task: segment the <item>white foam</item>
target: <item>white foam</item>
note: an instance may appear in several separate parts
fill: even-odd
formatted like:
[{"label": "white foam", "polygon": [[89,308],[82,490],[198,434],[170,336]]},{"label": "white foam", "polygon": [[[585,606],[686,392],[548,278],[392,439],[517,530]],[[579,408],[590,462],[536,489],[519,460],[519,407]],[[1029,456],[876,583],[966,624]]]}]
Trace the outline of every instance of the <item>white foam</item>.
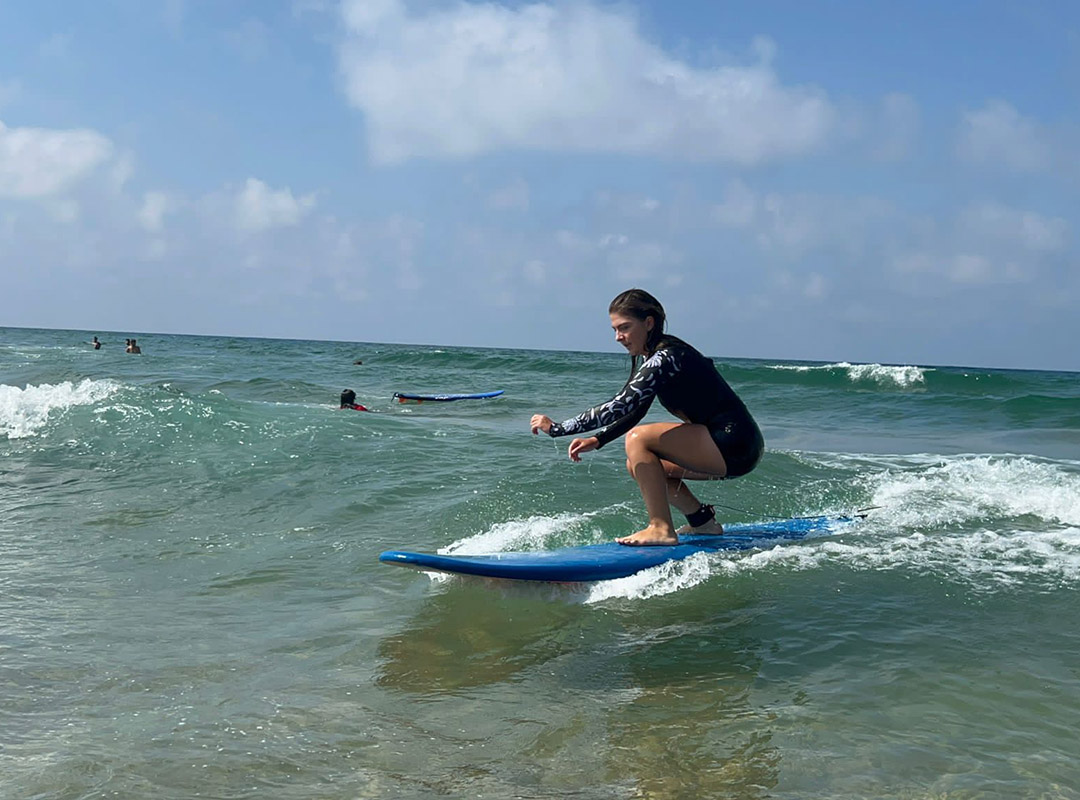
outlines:
[{"label": "white foam", "polygon": [[[869,505],[879,506],[867,522],[854,529],[851,535],[781,547],[728,563],[735,571],[751,571],[767,564],[793,570],[818,568],[827,563],[841,563],[859,570],[900,570],[914,574],[933,574],[969,585],[976,592],[1025,582],[1044,588],[1080,582],[1080,462],[1017,456],[962,455],[947,457],[923,454],[910,456],[848,456],[847,469],[857,464],[872,495]],[[833,454],[827,461],[845,460]]]},{"label": "white foam", "polygon": [[51,416],[73,407],[93,404],[113,394],[122,387],[114,381],[85,379],[76,384],[69,381],[56,384],[27,385],[25,389],[14,386],[0,384],[0,435],[6,435],[8,439],[17,439],[36,435],[48,422]]},{"label": "white foam", "polygon": [[925,369],[917,366],[889,366],[877,364],[850,364],[843,362],[834,366],[846,369],[851,382],[871,381],[881,385],[894,385],[906,388],[919,384],[925,384]]},{"label": "white foam", "polygon": [[668,562],[624,578],[597,582],[588,586],[587,592],[582,601],[587,604],[618,598],[635,599],[645,599],[666,595],[695,586],[708,580],[714,574],[714,565],[710,560],[710,556],[704,553],[696,553],[681,561]]},{"label": "white foam", "polygon": [[879,528],[838,538],[827,538],[795,544],[779,545],[766,550],[727,554],[699,553],[682,562],[669,563],[623,579],[592,584],[582,602],[593,603],[616,598],[646,599],[676,592],[718,577],[771,572],[794,572],[815,570],[834,565],[861,572],[898,572],[908,575],[928,575],[959,584],[972,593],[985,593],[1022,585],[1042,591],[1080,587],[1080,527],[1047,531],[1017,531],[999,532],[983,529],[960,534],[918,532],[899,537]]},{"label": "white foam", "polygon": [[[577,544],[604,541],[602,535],[594,521],[597,517],[620,510],[623,506],[619,505],[593,512],[581,513],[564,513],[553,516],[534,516],[520,520],[512,520],[492,526],[488,531],[458,540],[438,550],[439,554],[471,555],[518,550],[539,550],[551,547],[553,541],[559,539],[572,541]],[[581,542],[583,533],[590,534],[592,542]]]},{"label": "white foam", "polygon": [[1080,526],[1080,466],[1071,462],[1055,462],[1020,456],[966,456],[936,457],[936,463],[914,471],[895,472],[890,470],[868,478],[873,490],[871,504],[885,507],[880,516],[899,528],[922,528],[994,519],[1012,519],[1029,516],[1043,521]]},{"label": "white foam", "polygon": [[770,365],[769,369],[802,372],[844,370],[852,382],[870,381],[883,386],[896,386],[906,388],[925,383],[925,373],[931,370],[922,367],[907,365],[855,364],[847,362],[838,362],[824,365]]},{"label": "white foam", "polygon": [[962,534],[936,533],[918,533],[869,541],[850,540],[821,542],[815,550],[797,553],[795,548],[776,548],[774,561],[787,560],[790,554],[795,560],[784,565],[800,569],[816,568],[828,563],[839,563],[856,570],[884,571],[895,570],[911,575],[932,575],[962,583],[974,592],[992,591],[1003,586],[1037,583],[1041,589],[1075,585],[1080,579],[1080,529],[1069,528],[1055,531],[1011,531],[1004,533],[983,529]]}]

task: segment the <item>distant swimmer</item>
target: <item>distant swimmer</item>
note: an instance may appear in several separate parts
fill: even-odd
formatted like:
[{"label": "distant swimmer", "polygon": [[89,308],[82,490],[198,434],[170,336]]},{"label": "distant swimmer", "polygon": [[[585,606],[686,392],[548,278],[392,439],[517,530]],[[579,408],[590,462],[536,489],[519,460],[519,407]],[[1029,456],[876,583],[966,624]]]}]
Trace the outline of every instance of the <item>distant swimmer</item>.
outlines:
[{"label": "distant swimmer", "polygon": [[356,394],[352,389],[347,389],[342,392],[340,398],[340,409],[347,409],[361,411],[368,411],[370,410],[360,404],[356,404]]},{"label": "distant swimmer", "polygon": [[98,351],[101,347],[101,344],[97,336],[94,336],[91,343],[94,349]]},{"label": "distant swimmer", "polygon": [[[745,475],[755,468],[763,452],[764,444],[760,429],[742,401],[715,368],[714,362],[685,342],[664,332],[666,315],[660,303],[652,295],[637,288],[618,294],[608,309],[616,340],[632,357],[630,378],[621,391],[611,400],[559,424],[542,414],[533,415],[529,424],[534,435],[541,430],[553,437],[576,434],[606,426],[597,436],[573,439],[568,450],[571,461],[581,461],[581,454],[592,451],[625,434],[626,467],[639,486],[650,519],[647,528],[616,541],[629,545],[669,545],[678,543],[677,533],[720,534],[724,531],[716,521],[713,507],[701,503],[686,486],[684,480],[717,480]],[[682,421],[639,424],[656,397],[663,406]],[[675,531],[669,503],[686,516],[688,528]]]},{"label": "distant swimmer", "polygon": [[363,363],[363,361],[358,359],[353,362],[355,366],[356,365],[362,365]]},{"label": "distant swimmer", "polygon": [[134,338],[126,340],[127,344],[125,352],[135,354],[141,354],[141,348],[137,344],[137,340]]}]

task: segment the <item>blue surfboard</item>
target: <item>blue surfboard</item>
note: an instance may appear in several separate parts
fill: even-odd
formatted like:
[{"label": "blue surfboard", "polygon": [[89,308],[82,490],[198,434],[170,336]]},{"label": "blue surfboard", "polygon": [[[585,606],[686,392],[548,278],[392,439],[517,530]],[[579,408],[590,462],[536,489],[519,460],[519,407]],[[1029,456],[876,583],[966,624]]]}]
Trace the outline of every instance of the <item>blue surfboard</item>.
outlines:
[{"label": "blue surfboard", "polygon": [[743,550],[766,547],[776,543],[835,533],[855,522],[855,517],[821,516],[777,521],[725,525],[724,535],[680,535],[678,545],[662,546],[629,546],[610,543],[532,552],[506,552],[478,555],[446,555],[390,550],[378,556],[381,562],[427,571],[515,580],[559,582],[588,582],[623,578],[670,561],[678,561],[700,552]]},{"label": "blue surfboard", "polygon": [[411,402],[423,402],[427,401],[444,402],[468,399],[484,399],[496,397],[503,394],[505,390],[499,390],[482,393],[450,394],[425,394],[403,393],[395,392],[392,397],[400,403]]}]

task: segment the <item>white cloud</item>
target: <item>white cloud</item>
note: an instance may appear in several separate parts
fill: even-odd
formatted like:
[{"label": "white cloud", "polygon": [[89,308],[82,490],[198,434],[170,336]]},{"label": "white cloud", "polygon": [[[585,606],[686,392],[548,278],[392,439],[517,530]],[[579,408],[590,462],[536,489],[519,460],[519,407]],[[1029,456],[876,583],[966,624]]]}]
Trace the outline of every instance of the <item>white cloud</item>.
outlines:
[{"label": "white cloud", "polygon": [[108,176],[109,182],[115,192],[121,192],[130,180],[135,171],[134,166],[134,157],[129,153],[124,153],[117,157],[110,170]]},{"label": "white cloud", "polygon": [[1034,121],[1022,115],[1011,105],[1002,101],[991,101],[982,110],[966,112],[963,116],[957,142],[957,149],[961,158],[970,162],[1000,165],[1021,172],[1033,172],[1048,169],[1052,163],[1052,147],[1047,133]]},{"label": "white cloud", "polygon": [[823,144],[835,122],[835,110],[824,93],[811,87],[783,87],[769,63],[774,47],[766,39],[756,43],[758,64],[701,69],[675,59],[641,37],[633,15],[613,7],[534,4],[514,9],[492,4],[461,4],[411,15],[399,0],[350,0],[341,7],[347,36],[338,53],[348,101],[364,113],[371,155],[377,162],[392,163],[415,157],[466,157],[501,149],[623,153],[753,164],[813,150]]},{"label": "white cloud", "polygon": [[601,190],[594,196],[594,205],[600,210],[613,212],[621,217],[643,218],[655,214],[661,207],[661,202],[652,197],[636,193],[624,193],[607,190]]},{"label": "white cloud", "polygon": [[672,269],[683,262],[683,256],[666,244],[654,241],[640,242],[631,241],[625,236],[619,236],[614,238],[606,237],[600,248],[606,251],[610,274],[624,281],[633,282],[644,282],[671,273]]},{"label": "white cloud", "polygon": [[803,193],[758,192],[741,180],[735,179],[726,184],[722,201],[711,206],[709,214],[713,223],[751,241],[762,254],[788,261],[799,261],[814,251],[827,249],[835,253],[857,254],[862,252],[876,227],[889,224],[895,217],[895,210],[877,197],[850,197]]},{"label": "white cloud", "polygon": [[153,232],[158,232],[162,230],[164,216],[170,209],[172,202],[168,194],[161,192],[145,192],[143,202],[137,214],[137,218],[144,229]]},{"label": "white cloud", "polygon": [[234,200],[235,221],[238,227],[245,231],[257,232],[271,228],[296,225],[315,205],[315,194],[309,194],[296,198],[289,188],[273,190],[263,181],[250,177]]},{"label": "white cloud", "polygon": [[1011,284],[1034,281],[1046,267],[1069,253],[1070,226],[1064,219],[1047,217],[1028,211],[1011,208],[997,204],[981,204],[962,209],[942,230],[932,227],[912,231],[912,240],[920,240],[916,246],[893,257],[892,264],[897,273],[936,275],[953,284],[974,285]]},{"label": "white cloud", "polygon": [[593,248],[591,242],[581,235],[572,231],[562,229],[555,232],[554,237],[555,241],[561,249],[567,251],[573,255],[583,255],[592,252]]},{"label": "white cloud", "polygon": [[995,204],[986,204],[965,209],[960,216],[960,226],[973,240],[992,241],[1032,252],[1062,252],[1068,247],[1070,227],[1067,221],[1061,218],[1048,218],[1029,211],[1018,210]]},{"label": "white cloud", "polygon": [[88,175],[112,155],[113,147],[109,139],[94,131],[85,129],[59,130],[36,128],[8,128],[0,121],[0,197],[41,198],[61,193]]},{"label": "white cloud", "polygon": [[869,217],[877,211],[872,205],[860,206],[849,201],[843,203],[819,195],[785,195],[777,193],[769,193],[760,198],[755,221],[758,243],[762,250],[779,254],[792,259],[802,258],[811,250],[825,246],[837,246],[843,243],[854,243]]}]

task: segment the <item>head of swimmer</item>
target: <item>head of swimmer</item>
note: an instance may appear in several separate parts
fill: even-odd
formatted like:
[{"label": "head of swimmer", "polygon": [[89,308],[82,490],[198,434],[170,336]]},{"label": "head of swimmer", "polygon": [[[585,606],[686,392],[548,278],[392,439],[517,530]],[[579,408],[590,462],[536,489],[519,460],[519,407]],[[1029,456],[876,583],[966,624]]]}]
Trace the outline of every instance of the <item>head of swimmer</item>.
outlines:
[{"label": "head of swimmer", "polygon": [[626,348],[632,357],[649,356],[654,352],[663,335],[666,319],[665,311],[659,301],[645,290],[635,288],[620,293],[610,304],[609,311],[612,327],[617,342]]},{"label": "head of swimmer", "polygon": [[340,398],[340,407],[345,408],[350,407],[356,404],[356,394],[352,389],[347,389],[342,392]]}]

